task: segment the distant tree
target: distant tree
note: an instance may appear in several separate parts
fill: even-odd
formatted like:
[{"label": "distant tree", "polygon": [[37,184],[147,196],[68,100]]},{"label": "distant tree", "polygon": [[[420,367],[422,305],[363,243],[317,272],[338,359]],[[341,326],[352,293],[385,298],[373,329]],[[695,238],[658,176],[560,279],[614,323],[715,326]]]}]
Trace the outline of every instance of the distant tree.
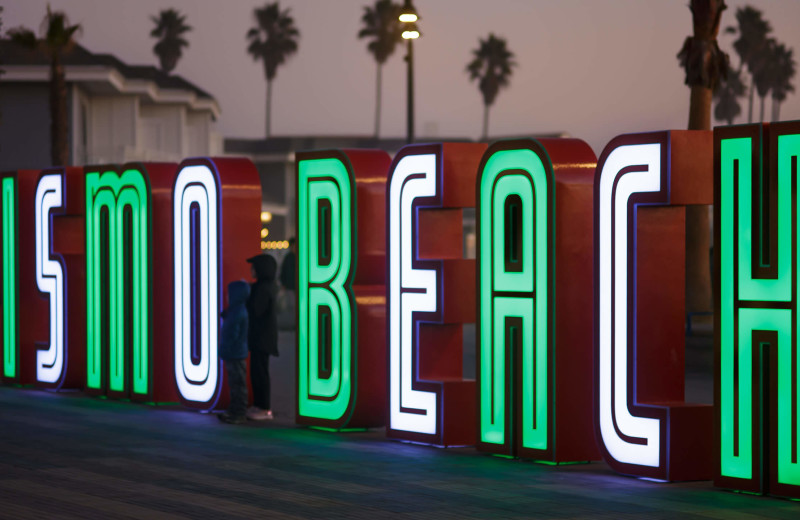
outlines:
[{"label": "distant tree", "polygon": [[[3,6],[0,6],[0,33],[1,35],[2,25],[2,16]],[[1,78],[5,71],[0,67],[0,76]],[[0,123],[2,123],[2,113],[0,113]],[[0,65],[2,65],[2,61],[0,61]],[[0,150],[2,146],[3,145],[0,145]]]},{"label": "distant tree", "polygon": [[685,82],[691,89],[689,122],[688,129],[711,129],[711,106],[712,94],[721,78],[726,77],[728,66],[728,56],[718,47],[717,38],[721,16],[726,7],[724,0],[691,0],[689,5],[693,19],[693,36],[687,37],[677,57],[685,71]]},{"label": "distant tree", "polygon": [[[687,37],[681,50],[677,56],[685,72],[685,82],[690,88],[690,109],[688,126],[689,130],[711,130],[711,117],[712,95],[720,79],[726,76],[728,65],[728,56],[719,49],[717,40],[722,12],[726,9],[725,0],[690,0],[689,7],[692,13],[693,27],[693,36]],[[686,215],[686,274],[685,283],[687,312],[703,312],[711,309],[711,278],[708,258],[710,243],[708,213],[705,206],[687,206]]]},{"label": "distant tree", "polygon": [[772,121],[780,121],[780,106],[790,92],[794,92],[795,88],[792,81],[796,73],[796,63],[793,56],[793,50],[787,48],[782,44],[778,44],[775,49],[774,58],[776,65],[776,72],[772,89]]},{"label": "distant tree", "polygon": [[[0,6],[0,36],[2,33],[2,18],[3,6]],[[1,67],[0,69],[0,77],[5,72]],[[2,65],[2,63],[0,60],[0,65]]]},{"label": "distant tree", "polygon": [[272,83],[276,76],[278,66],[282,64],[297,51],[300,34],[290,13],[290,8],[281,12],[278,1],[254,10],[254,15],[257,25],[249,30],[246,36],[250,43],[247,50],[254,60],[262,60],[267,84],[266,109],[266,138],[269,139],[270,134]]},{"label": "distant tree", "polygon": [[159,15],[150,17],[151,21],[155,24],[155,28],[151,31],[150,36],[159,39],[153,48],[154,54],[159,58],[161,70],[168,74],[173,71],[182,55],[183,48],[189,46],[188,41],[182,36],[193,29],[186,24],[186,16],[173,8],[160,11]]},{"label": "distant tree", "polygon": [[506,40],[490,33],[487,39],[479,39],[479,48],[472,50],[473,58],[468,64],[466,68],[471,80],[478,80],[478,86],[483,98],[484,110],[482,140],[487,140],[488,134],[489,108],[494,102],[501,88],[508,87],[513,68],[516,64],[513,53],[507,49]]},{"label": "distant tree", "polygon": [[[3,6],[0,6],[0,36],[2,33],[2,18]],[[4,71],[1,67],[0,70],[0,77],[4,72]],[[3,63],[1,62],[0,62],[1,65]]]},{"label": "distant tree", "polygon": [[740,59],[739,69],[740,73],[746,65],[751,76],[748,109],[748,123],[753,122],[753,98],[755,89],[754,74],[758,67],[759,59],[768,43],[768,36],[772,29],[769,23],[763,19],[762,12],[750,6],[745,6],[736,10],[737,26],[730,26],[726,28],[726,33],[738,34],[738,39],[734,41],[733,46]]},{"label": "distant tree", "polygon": [[394,52],[396,47],[402,40],[402,23],[398,20],[402,8],[399,4],[395,4],[390,0],[376,0],[373,7],[365,6],[362,21],[363,27],[358,34],[358,38],[369,38],[370,40],[367,46],[368,51],[372,54],[377,64],[376,93],[375,126],[374,133],[375,137],[379,138],[381,111],[382,66]]},{"label": "distant tree", "polygon": [[717,103],[714,112],[715,119],[719,121],[725,121],[728,125],[732,125],[735,118],[739,116],[741,112],[741,107],[738,99],[745,95],[746,89],[741,79],[741,73],[737,70],[730,69],[726,78],[719,82],[714,93]]},{"label": "distant tree", "polygon": [[753,83],[757,94],[760,100],[759,122],[764,122],[765,112],[765,101],[773,86],[776,82],[778,74],[775,57],[778,44],[774,39],[769,38],[765,45],[757,55],[755,59],[756,63],[753,68]]},{"label": "distant tree", "polygon": [[75,42],[74,38],[81,30],[81,25],[70,25],[67,17],[64,12],[58,11],[53,12],[48,4],[46,14],[40,26],[40,38],[30,29],[22,27],[12,29],[8,33],[13,41],[29,49],[41,51],[50,58],[50,101],[51,123],[51,159],[54,166],[64,166],[68,164],[69,157],[67,123],[67,89],[62,57],[73,49]]}]

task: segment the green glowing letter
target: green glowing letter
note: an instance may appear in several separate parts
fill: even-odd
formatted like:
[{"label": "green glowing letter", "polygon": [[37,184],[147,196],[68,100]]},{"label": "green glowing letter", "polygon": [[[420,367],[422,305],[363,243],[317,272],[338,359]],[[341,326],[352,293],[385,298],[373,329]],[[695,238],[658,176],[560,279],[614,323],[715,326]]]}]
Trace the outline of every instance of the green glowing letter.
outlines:
[{"label": "green glowing letter", "polygon": [[483,155],[477,183],[477,369],[479,430],[477,448],[485,452],[533,459],[548,463],[565,463],[597,460],[599,456],[592,429],[592,269],[592,185],[597,159],[588,144],[576,139],[523,139],[494,142]]},{"label": "green glowing letter", "polygon": [[[529,149],[509,149],[488,154],[479,183],[479,299],[480,439],[482,443],[507,444],[512,433],[506,427],[513,424],[510,418],[515,407],[521,410],[521,447],[542,451],[548,449],[548,354],[552,340],[549,330],[552,264],[551,244],[554,224],[553,217],[551,180],[539,155]],[[506,403],[506,399],[511,399],[518,384],[520,389],[521,404]],[[520,381],[516,385],[513,381],[518,364]]]},{"label": "green glowing letter", "polygon": [[[108,391],[125,392],[126,359],[132,359],[132,382],[130,390],[135,394],[147,394],[149,390],[148,366],[149,342],[149,189],[145,176],[137,169],[128,169],[120,175],[114,171],[86,173],[87,351],[87,388],[101,390],[103,383],[102,371],[103,315],[107,316],[108,352]],[[108,304],[104,305],[103,291],[108,291]],[[126,345],[130,345],[131,352],[126,352]]]},{"label": "green glowing letter", "polygon": [[716,216],[719,280],[719,315],[717,363],[719,372],[716,383],[719,402],[720,464],[717,484],[724,487],[800,498],[800,462],[797,455],[800,445],[800,392],[797,387],[800,370],[796,332],[800,318],[797,309],[797,292],[800,287],[800,253],[800,214],[797,210],[798,160],[800,153],[800,124],[795,122],[722,128],[715,131],[717,189]]},{"label": "green glowing letter", "polygon": [[298,234],[299,238],[298,301],[299,311],[298,334],[298,412],[300,416],[338,422],[347,412],[351,402],[352,386],[351,362],[353,354],[353,296],[350,287],[352,280],[352,253],[351,226],[353,185],[344,162],[337,158],[319,158],[298,161]]},{"label": "green glowing letter", "polygon": [[15,177],[2,177],[2,242],[3,276],[2,280],[3,292],[3,376],[7,378],[16,378],[17,351],[16,308],[17,307],[16,282],[16,193]]}]

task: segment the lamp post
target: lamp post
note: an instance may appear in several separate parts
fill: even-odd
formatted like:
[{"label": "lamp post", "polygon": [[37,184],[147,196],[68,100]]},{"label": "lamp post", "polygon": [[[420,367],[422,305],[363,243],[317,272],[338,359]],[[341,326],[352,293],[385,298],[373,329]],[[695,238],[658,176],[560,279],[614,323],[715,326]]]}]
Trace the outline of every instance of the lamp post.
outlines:
[{"label": "lamp post", "polygon": [[407,67],[407,142],[411,144],[414,140],[414,105],[413,72],[413,40],[419,38],[420,34],[416,24],[418,17],[417,13],[410,0],[406,0],[399,16],[399,21],[404,24],[404,28],[402,36],[407,42],[407,53],[406,57]]}]

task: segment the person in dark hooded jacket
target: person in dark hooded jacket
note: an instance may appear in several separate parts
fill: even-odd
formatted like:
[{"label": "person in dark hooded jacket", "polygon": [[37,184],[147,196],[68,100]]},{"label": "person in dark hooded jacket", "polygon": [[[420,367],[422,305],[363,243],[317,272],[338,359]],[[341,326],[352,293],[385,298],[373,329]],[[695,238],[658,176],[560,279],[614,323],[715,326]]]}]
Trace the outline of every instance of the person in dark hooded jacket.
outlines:
[{"label": "person in dark hooded jacket", "polygon": [[247,418],[253,420],[264,420],[274,418],[271,410],[270,393],[269,356],[278,356],[278,332],[276,307],[277,289],[276,281],[277,263],[271,255],[261,254],[248,259],[253,277],[257,280],[252,284],[247,306],[249,317],[248,345],[250,352],[250,372],[253,391],[253,407],[247,411]]},{"label": "person in dark hooded jacket", "polygon": [[246,363],[248,352],[247,342],[248,338],[248,313],[246,305],[250,291],[248,284],[242,280],[229,283],[227,292],[228,306],[222,313],[223,321],[220,333],[219,356],[223,361],[227,376],[230,395],[230,401],[228,410],[218,416],[221,421],[233,424],[239,424],[246,421],[247,395]]}]

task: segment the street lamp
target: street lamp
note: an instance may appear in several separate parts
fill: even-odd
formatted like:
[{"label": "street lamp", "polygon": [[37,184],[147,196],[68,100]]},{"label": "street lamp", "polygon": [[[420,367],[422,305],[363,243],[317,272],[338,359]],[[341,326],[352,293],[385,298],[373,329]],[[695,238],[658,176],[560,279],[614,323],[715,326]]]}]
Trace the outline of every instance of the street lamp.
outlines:
[{"label": "street lamp", "polygon": [[414,139],[414,107],[413,84],[413,40],[419,38],[420,34],[416,24],[419,18],[416,11],[410,0],[406,0],[399,16],[399,21],[404,24],[404,28],[402,36],[407,42],[407,53],[406,57],[407,67],[407,142],[412,143]]}]

